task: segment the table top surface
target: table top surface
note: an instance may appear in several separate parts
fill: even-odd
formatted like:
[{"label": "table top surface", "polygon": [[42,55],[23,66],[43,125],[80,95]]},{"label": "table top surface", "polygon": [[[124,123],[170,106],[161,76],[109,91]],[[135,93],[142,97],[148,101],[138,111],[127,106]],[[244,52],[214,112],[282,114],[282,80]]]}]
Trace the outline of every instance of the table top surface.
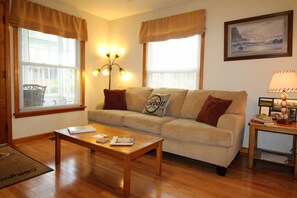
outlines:
[{"label": "table top surface", "polygon": [[278,133],[282,133],[294,135],[297,135],[297,123],[295,122],[294,122],[291,124],[278,124],[276,120],[274,120],[274,125],[268,125],[255,123],[251,121],[250,120],[249,125],[253,128],[257,130],[264,131],[269,131]]},{"label": "table top surface", "polygon": [[276,122],[278,121],[274,120],[273,119],[274,125],[269,125],[261,124],[250,121],[249,124],[250,125],[262,126],[269,127],[273,127],[284,128],[293,129],[297,129],[297,122],[293,122],[292,124],[280,124]]},{"label": "table top surface", "polygon": [[[57,130],[55,130],[55,133],[57,133],[67,138],[68,140],[71,139],[79,141],[86,143],[95,145],[104,149],[104,148],[121,153],[129,154],[150,146],[152,145],[163,141],[163,138],[154,136],[147,135],[135,132],[130,131],[125,129],[121,129],[108,126],[94,123],[95,124],[88,124],[96,129],[96,132],[91,132],[75,134],[70,134],[67,129],[68,128]],[[110,142],[113,136],[130,136],[134,137],[135,141],[133,145],[127,146],[114,145],[110,145]],[[106,139],[109,139],[109,142],[102,144],[103,143],[98,143],[95,141],[99,138],[93,137],[94,136],[98,134],[103,134],[107,135]]]}]

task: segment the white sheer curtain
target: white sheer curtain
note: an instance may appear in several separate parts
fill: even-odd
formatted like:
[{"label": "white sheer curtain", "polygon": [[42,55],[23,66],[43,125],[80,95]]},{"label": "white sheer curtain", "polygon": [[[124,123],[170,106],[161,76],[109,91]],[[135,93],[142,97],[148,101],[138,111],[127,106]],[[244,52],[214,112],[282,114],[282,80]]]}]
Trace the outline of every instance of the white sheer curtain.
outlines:
[{"label": "white sheer curtain", "polygon": [[152,42],[148,42],[147,59],[147,86],[155,88],[160,87],[180,88],[189,89],[197,89],[199,82],[200,49],[201,35],[196,35],[187,38],[167,40],[168,41]]}]

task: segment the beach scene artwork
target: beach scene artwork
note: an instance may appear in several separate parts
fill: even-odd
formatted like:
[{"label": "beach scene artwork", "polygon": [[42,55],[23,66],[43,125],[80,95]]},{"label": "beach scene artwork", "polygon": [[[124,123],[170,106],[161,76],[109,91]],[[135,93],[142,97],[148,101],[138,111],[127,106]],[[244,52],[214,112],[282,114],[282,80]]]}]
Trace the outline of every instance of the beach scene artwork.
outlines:
[{"label": "beach scene artwork", "polygon": [[274,17],[272,18],[247,22],[233,25],[229,27],[229,31],[230,37],[229,41],[231,41],[229,55],[232,56],[243,56],[269,54],[279,53],[286,52],[287,48],[287,32],[286,30],[287,22],[286,18],[282,17]]}]

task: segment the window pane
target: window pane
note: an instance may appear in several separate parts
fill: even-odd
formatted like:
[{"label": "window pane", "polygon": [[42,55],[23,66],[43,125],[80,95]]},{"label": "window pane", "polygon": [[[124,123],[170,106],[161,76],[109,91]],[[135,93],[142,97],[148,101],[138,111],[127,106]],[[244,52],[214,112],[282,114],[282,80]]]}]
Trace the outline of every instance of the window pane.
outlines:
[{"label": "window pane", "polygon": [[[74,39],[69,39],[34,31],[23,29],[20,28],[20,50],[21,48],[20,57],[20,99],[21,103],[20,106],[22,110],[27,111],[33,108],[43,108],[64,106],[71,105],[80,105],[80,65],[79,56],[80,52],[79,45],[79,41]],[[44,88],[42,97],[35,97],[36,93],[40,92],[40,89]]]},{"label": "window pane", "polygon": [[198,74],[200,61],[200,47],[201,37],[198,35],[190,37],[181,39],[174,39],[166,41],[158,42],[152,42],[148,43],[147,66],[147,78],[148,86],[153,87],[167,87],[178,88],[193,89],[197,89],[199,78]]}]

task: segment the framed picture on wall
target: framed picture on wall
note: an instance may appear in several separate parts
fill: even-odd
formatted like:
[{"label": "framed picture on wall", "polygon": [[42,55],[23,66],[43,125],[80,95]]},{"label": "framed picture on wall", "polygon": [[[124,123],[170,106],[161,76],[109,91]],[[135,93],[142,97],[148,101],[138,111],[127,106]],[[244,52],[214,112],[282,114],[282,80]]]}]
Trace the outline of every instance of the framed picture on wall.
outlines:
[{"label": "framed picture on wall", "polygon": [[224,61],[228,61],[248,59],[269,58],[277,57],[292,56],[292,43],[293,21],[293,10],[288,11],[265,15],[248,18],[225,22],[224,25]]}]

